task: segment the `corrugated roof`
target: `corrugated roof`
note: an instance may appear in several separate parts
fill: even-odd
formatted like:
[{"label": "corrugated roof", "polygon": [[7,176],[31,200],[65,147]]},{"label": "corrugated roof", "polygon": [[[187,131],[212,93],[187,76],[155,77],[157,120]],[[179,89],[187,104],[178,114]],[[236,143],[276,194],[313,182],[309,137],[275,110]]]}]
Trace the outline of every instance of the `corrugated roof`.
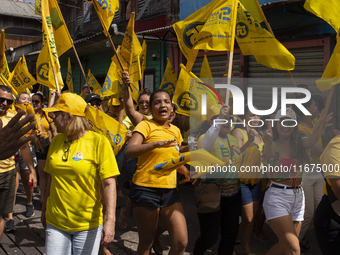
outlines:
[{"label": "corrugated roof", "polygon": [[17,17],[21,17],[35,19],[41,19],[41,16],[37,15],[35,15],[35,3],[33,2],[28,2],[9,0],[0,0],[0,14],[5,15]]}]

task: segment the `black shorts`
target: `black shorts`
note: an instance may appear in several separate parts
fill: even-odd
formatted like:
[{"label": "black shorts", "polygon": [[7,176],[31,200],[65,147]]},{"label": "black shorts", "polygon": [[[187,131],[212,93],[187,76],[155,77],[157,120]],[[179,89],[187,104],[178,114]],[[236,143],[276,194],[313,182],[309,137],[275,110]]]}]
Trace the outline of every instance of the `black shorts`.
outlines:
[{"label": "black shorts", "polygon": [[131,207],[145,207],[151,209],[149,210],[154,210],[158,208],[161,208],[169,206],[181,201],[179,194],[176,188],[174,189],[157,188],[147,187],[140,186],[133,183],[130,189],[129,197],[131,200]]},{"label": "black shorts", "polygon": [[15,191],[16,179],[16,173],[17,173],[15,169],[2,173],[0,173],[0,215],[4,215],[13,212],[13,207]]},{"label": "black shorts", "polygon": [[41,143],[43,148],[45,152],[40,151],[37,155],[37,159],[40,160],[46,160],[48,151],[50,144],[49,138],[47,138]]}]

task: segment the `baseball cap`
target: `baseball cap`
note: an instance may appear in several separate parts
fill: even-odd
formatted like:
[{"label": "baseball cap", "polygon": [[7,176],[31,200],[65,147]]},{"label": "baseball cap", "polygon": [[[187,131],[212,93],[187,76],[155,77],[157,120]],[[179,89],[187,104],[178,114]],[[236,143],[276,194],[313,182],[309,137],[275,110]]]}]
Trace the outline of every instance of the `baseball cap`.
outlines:
[{"label": "baseball cap", "polygon": [[294,120],[298,120],[297,119],[295,112],[290,108],[287,108],[286,111],[287,114],[283,115],[285,114],[282,114],[281,109],[276,113],[275,119],[278,119],[286,117],[286,118],[290,118]]},{"label": "baseball cap", "polygon": [[87,104],[82,97],[78,96],[77,94],[69,93],[63,93],[60,97],[57,103],[57,104],[52,107],[48,108],[43,108],[43,111],[48,112],[55,112],[57,111],[68,112],[76,116],[85,116],[85,110],[87,106]]},{"label": "baseball cap", "polygon": [[120,104],[120,100],[117,98],[111,98],[109,101],[108,105],[117,106],[121,105]]},{"label": "baseball cap", "polygon": [[81,89],[82,90],[87,87],[92,91],[93,91],[93,87],[89,86],[88,84],[84,84]]},{"label": "baseball cap", "polygon": [[89,103],[91,100],[96,99],[102,101],[101,97],[97,94],[92,93],[92,94],[87,95],[85,99],[86,103]]}]

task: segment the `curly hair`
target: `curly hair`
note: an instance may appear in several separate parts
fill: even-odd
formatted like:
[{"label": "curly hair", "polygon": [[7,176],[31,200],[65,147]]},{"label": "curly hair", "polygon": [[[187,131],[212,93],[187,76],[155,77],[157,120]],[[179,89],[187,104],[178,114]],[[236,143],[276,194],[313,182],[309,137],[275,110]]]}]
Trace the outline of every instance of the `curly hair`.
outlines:
[{"label": "curly hair", "polygon": [[[307,151],[304,147],[302,142],[304,138],[304,135],[300,132],[299,131],[297,125],[295,128],[294,126],[294,131],[290,139],[290,144],[293,148],[293,150],[292,154],[297,160],[297,165],[309,164],[311,160],[308,154],[307,155]],[[277,140],[279,137],[279,135],[276,127],[274,128],[273,129],[273,141]]]}]

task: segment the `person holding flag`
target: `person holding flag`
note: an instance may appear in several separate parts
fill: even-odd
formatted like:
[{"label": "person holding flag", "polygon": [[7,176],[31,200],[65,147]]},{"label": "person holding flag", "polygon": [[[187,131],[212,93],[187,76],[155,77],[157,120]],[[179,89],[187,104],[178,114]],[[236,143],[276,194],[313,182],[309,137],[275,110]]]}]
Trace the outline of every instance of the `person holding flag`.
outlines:
[{"label": "person holding flag", "polygon": [[[41,220],[46,229],[46,254],[60,255],[83,254],[98,254],[100,242],[105,245],[113,241],[115,224],[116,185],[114,177],[120,174],[117,165],[110,143],[106,137],[94,132],[89,132],[91,127],[85,116],[88,107],[86,103],[80,96],[70,93],[63,93],[54,107],[44,109],[54,120],[59,134],[52,140],[48,154],[45,170],[49,175],[44,203],[43,203]],[[106,210],[103,224],[102,205],[100,191],[103,184],[106,206]]]}]

